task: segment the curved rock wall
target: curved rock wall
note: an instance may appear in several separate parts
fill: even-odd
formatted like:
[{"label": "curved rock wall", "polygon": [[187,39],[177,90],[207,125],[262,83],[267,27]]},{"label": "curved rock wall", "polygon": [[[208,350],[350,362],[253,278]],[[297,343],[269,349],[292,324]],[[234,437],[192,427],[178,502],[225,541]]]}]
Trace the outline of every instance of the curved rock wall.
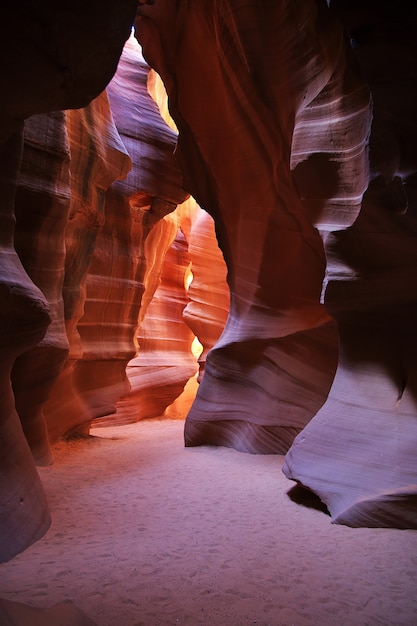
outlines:
[{"label": "curved rock wall", "polygon": [[[196,373],[197,363],[191,349],[194,336],[190,329],[183,323],[182,313],[187,301],[185,278],[190,262],[185,238],[179,229],[180,215],[176,212],[164,218],[154,227],[147,240],[147,257],[153,257],[154,263],[152,267],[148,261],[148,275],[144,283],[152,289],[152,298],[140,315],[142,320],[135,334],[139,353],[128,363],[127,374],[131,389],[130,393],[119,401],[116,416],[112,419],[112,423],[127,423],[142,419],[162,416],[165,410],[182,392],[188,380]],[[150,271],[159,280],[156,289],[149,275]]]},{"label": "curved rock wall", "polygon": [[29,276],[47,298],[51,322],[42,340],[37,346],[18,357],[14,363],[12,373],[12,382],[16,407],[26,436],[37,464],[46,464],[52,461],[44,412],[44,405],[67,357],[68,345],[64,322],[62,291],[65,259],[65,233],[70,203],[70,158],[65,113],[57,112],[46,115],[33,116],[25,122],[23,154],[15,202],[16,227],[14,240],[17,253]]},{"label": "curved rock wall", "polygon": [[[45,497],[28,443],[29,438],[38,461],[49,462],[49,453],[42,404],[62,364],[67,348],[62,319],[62,299],[59,293],[63,266],[63,226],[68,208],[68,147],[62,114],[55,114],[26,124],[26,145],[23,151],[23,120],[33,115],[85,104],[100,93],[114,72],[136,10],[135,0],[124,0],[116,6],[112,2],[76,1],[65,7],[47,0],[36,2],[29,0],[22,11],[22,5],[2,5],[0,11],[0,80],[2,96],[0,106],[0,301],[0,353],[1,357],[0,402],[0,518],[1,522],[0,561],[8,560],[44,534],[49,526],[50,518]],[[31,393],[23,395],[25,383],[31,385]],[[39,176],[39,183],[35,184],[33,166]],[[23,268],[22,259],[27,265],[28,272]],[[32,281],[39,281],[42,291]],[[16,409],[21,411],[22,423]]]},{"label": "curved rock wall", "polygon": [[[343,172],[348,153],[355,147],[356,169],[366,170],[364,149],[369,129],[369,94],[360,77],[353,71],[339,24],[330,19],[326,6],[312,2],[246,3],[244,8],[238,2],[190,3],[176,14],[176,30],[166,17],[175,12],[175,3],[167,2],[141,8],[137,31],[149,61],[163,77],[170,101],[170,110],[179,129],[178,155],[189,190],[203,208],[214,216],[219,241],[228,269],[230,311],[224,332],[207,358],[204,377],[186,422],[186,444],[221,443],[252,452],[284,452],[326,399],[336,365],[335,328],[320,301],[325,262],[322,240],[311,219],[313,199],[316,224],[325,227],[336,222],[345,225],[356,217],[364,187],[363,175],[358,181]],[[292,139],[297,142],[297,154],[292,167],[305,172],[310,163],[317,164],[313,154],[327,150],[323,165],[334,179],[314,196],[300,172],[297,181],[291,170]],[[343,214],[337,214],[337,201],[328,201],[340,181],[345,183],[343,193],[350,200]],[[307,124],[323,126],[314,143],[304,149]],[[311,206],[304,206],[298,187],[302,182]],[[357,123],[354,133],[345,133],[350,118]]]},{"label": "curved rock wall", "polygon": [[[176,152],[181,172],[171,156],[178,136],[163,120],[147,89],[149,70],[133,37],[128,40],[115,77],[103,92],[115,69],[138,3],[77,0],[64,7],[49,0],[27,1],[23,18],[20,5],[0,8],[0,86],[6,97],[0,102],[0,430],[2,450],[0,465],[0,561],[11,558],[45,533],[50,521],[45,498],[34,464],[50,462],[49,442],[68,432],[86,433],[92,420],[113,412],[116,421],[140,399],[135,420],[164,410],[198,366],[189,351],[194,332],[203,343],[199,392],[184,425],[186,445],[221,444],[252,452],[287,452],[285,474],[317,493],[327,505],[335,522],[353,525],[416,527],[415,296],[414,208],[416,203],[415,36],[416,10],[412,2],[398,1],[394,16],[381,3],[308,0],[251,1],[227,0],[160,1],[138,7],[137,31],[149,63],[162,75],[179,136]],[[184,187],[213,218],[222,255],[214,245],[213,230],[204,213],[172,212],[187,197]],[[187,296],[184,281],[191,258],[196,279]],[[177,367],[163,362],[167,345],[178,360]],[[345,23],[357,58],[352,53],[336,15]],[[373,123],[368,156],[371,88]],[[48,113],[86,105],[82,110]],[[156,388],[164,401],[154,403]]]},{"label": "curved rock wall", "polygon": [[64,5],[51,0],[26,0],[24,6],[17,3],[3,3],[0,9],[0,92],[8,95],[0,100],[0,142],[4,141],[19,128],[22,121],[32,115],[58,110],[83,107],[100,94],[114,74],[125,42],[129,35],[138,0],[122,0],[116,4],[111,0],[72,0]]},{"label": "curved rock wall", "polygon": [[[165,251],[154,249],[146,242],[151,232],[153,242],[159,240],[153,231],[165,214],[173,211],[186,195],[181,187],[179,174],[172,157],[176,135],[161,119],[157,106],[147,92],[148,65],[144,62],[138,42],[131,36],[124,48],[116,74],[103,94],[84,109],[69,113],[73,176],[72,211],[67,230],[67,262],[64,291],[68,332],[72,343],[71,356],[61,377],[61,384],[55,385],[49,404],[50,437],[54,438],[66,432],[87,433],[92,420],[114,414],[118,400],[130,394],[130,383],[126,373],[126,365],[135,354],[134,333],[143,312],[140,301],[145,294],[145,309],[156,288],[149,277],[148,266],[159,253],[163,262]],[[130,401],[132,415],[126,420],[135,422],[138,412],[149,418],[145,401],[134,410],[137,399]],[[121,422],[119,415],[104,420],[103,424]],[[58,417],[65,403],[65,419]]]},{"label": "curved rock wall", "polygon": [[70,147],[71,193],[70,212],[66,227],[65,238],[66,252],[63,291],[66,330],[69,342],[69,356],[61,373],[52,390],[45,408],[49,437],[53,441],[63,434],[75,430],[79,432],[87,431],[93,417],[77,383],[75,376],[76,363],[83,357],[85,348],[82,344],[78,325],[84,313],[87,278],[99,232],[105,221],[105,195],[108,188],[116,179],[125,177],[131,168],[132,163],[114,123],[107,94],[105,91],[84,109],[67,112],[67,125]]},{"label": "curved rock wall", "polygon": [[[189,190],[214,217],[227,268],[232,304],[224,333],[208,356],[205,376],[186,422],[186,444],[218,443],[253,452],[285,451],[301,429],[286,459],[285,474],[318,493],[337,522],[353,525],[416,527],[416,468],[412,451],[415,440],[414,363],[414,258],[415,116],[415,5],[404,0],[395,9],[374,3],[330,2],[333,15],[323,3],[251,3],[227,2],[174,4],[168,0],[157,7],[141,8],[138,32],[149,61],[162,75],[169,94],[171,112],[180,132],[178,153]],[[340,355],[336,376],[327,401],[314,419],[307,425],[327,396],[335,364],[335,324],[320,315],[318,288],[322,286],[321,244],[312,225],[321,231],[327,258],[325,304],[338,324]],[[333,17],[337,13],[345,23],[366,81]],[[372,92],[373,126],[368,157],[371,106],[369,86]],[[328,329],[327,341],[317,335]]]},{"label": "curved rock wall", "polygon": [[227,319],[230,303],[230,294],[227,282],[227,268],[217,242],[213,220],[209,214],[196,205],[188,235],[188,250],[191,261],[192,280],[188,292],[188,303],[183,312],[184,319],[203,347],[198,359],[199,367],[198,383],[202,381],[208,352],[214,347],[224,329]]},{"label": "curved rock wall", "polygon": [[335,0],[332,4],[346,24],[372,92],[373,100],[373,122],[370,140],[370,161],[371,181],[363,199],[360,215],[351,228],[330,235],[326,244],[329,279],[325,300],[329,311],[338,322],[340,341],[340,356],[335,380],[325,405],[296,440],[287,457],[284,470],[288,477],[295,479],[318,494],[326,504],[335,522],[355,526],[417,527],[417,469],[414,451],[417,440],[416,401],[416,233],[415,214],[416,208],[417,156],[415,148],[417,138],[415,72],[417,53],[415,38],[417,9],[413,3],[401,2],[396,6],[395,18],[386,5],[382,7],[369,2],[356,8]]},{"label": "curved rock wall", "polygon": [[[130,384],[126,374],[126,365],[135,354],[134,335],[139,322],[142,296],[146,289],[148,259],[157,253],[146,254],[147,240],[155,225],[185,199],[186,195],[181,186],[181,177],[172,157],[177,135],[167,126],[160,116],[159,109],[147,91],[148,66],[143,60],[139,45],[133,35],[126,44],[116,73],[107,90],[115,123],[125,146],[132,159],[132,168],[126,177],[112,185],[105,196],[105,221],[99,233],[86,284],[86,300],[84,314],[78,325],[84,356],[76,363],[74,373],[79,391],[90,408],[90,415],[95,419],[115,412],[117,400],[129,392]],[[148,291],[147,298],[151,298],[157,286],[153,285]]]},{"label": "curved rock wall", "polygon": [[40,538],[49,527],[50,517],[44,492],[37,473],[29,446],[23,432],[20,420],[16,410],[11,378],[12,368],[17,358],[36,346],[42,339],[50,323],[49,308],[46,298],[30,279],[23,267],[14,247],[14,204],[23,149],[23,129],[13,135],[0,146],[0,190],[2,201],[0,207],[0,259],[1,269],[0,292],[0,361],[1,365],[0,388],[0,437],[2,448],[0,459],[0,517],[1,523],[0,546],[0,561],[8,560]]}]

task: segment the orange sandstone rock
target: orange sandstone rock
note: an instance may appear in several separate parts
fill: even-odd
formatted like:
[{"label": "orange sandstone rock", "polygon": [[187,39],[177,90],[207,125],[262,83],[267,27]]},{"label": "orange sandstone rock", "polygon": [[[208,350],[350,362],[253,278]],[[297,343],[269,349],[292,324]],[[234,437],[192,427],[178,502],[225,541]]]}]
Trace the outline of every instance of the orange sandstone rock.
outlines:
[{"label": "orange sandstone rock", "polygon": [[156,251],[146,252],[149,248],[147,241],[153,229],[163,217],[173,211],[187,195],[182,188],[180,173],[172,158],[177,134],[161,119],[158,107],[147,91],[149,67],[143,59],[138,41],[132,36],[126,44],[116,74],[107,89],[114,121],[124,146],[131,159],[132,167],[125,178],[112,184],[104,198],[104,222],[99,231],[86,280],[86,299],[83,316],[78,325],[83,354],[74,367],[74,376],[79,394],[87,405],[90,420],[114,413],[118,399],[128,394],[130,386],[126,373],[126,365],[135,354],[134,334],[139,321],[148,265]]},{"label": "orange sandstone rock", "polygon": [[[58,318],[57,277],[62,259],[55,266],[51,258],[45,260],[49,268],[53,266],[53,281],[47,285],[40,267],[32,263],[39,253],[38,261],[43,255],[32,241],[19,241],[20,250],[30,251],[30,266],[44,285],[52,302],[51,317],[47,300],[26,273],[14,247],[15,198],[21,160],[23,120],[35,114],[85,105],[102,91],[114,72],[134,16],[136,1],[123,0],[119,3],[90,1],[74,2],[64,7],[48,0],[37,2],[30,0],[24,5],[2,5],[0,9],[0,83],[2,96],[0,106],[0,290],[2,294],[0,308],[0,344],[1,362],[0,385],[1,404],[0,425],[1,434],[0,489],[0,560],[7,560],[23,550],[46,532],[50,522],[46,501],[16,409],[11,379],[13,366],[18,408],[24,413],[22,374],[28,371],[24,355],[42,340],[52,319],[51,338],[59,343],[56,364],[58,368],[66,349],[61,331],[57,332]],[[41,406],[47,385],[33,402],[37,407],[33,415],[23,417],[36,455],[43,459],[49,457],[44,432],[36,434],[35,422],[42,425]],[[40,218],[38,231],[47,242],[50,224],[43,225]],[[61,234],[58,230],[58,258],[62,253]],[[26,228],[25,219],[18,228],[22,237]],[[37,374],[29,372],[33,383]],[[61,198],[56,197],[57,204],[53,210],[60,204]]]},{"label": "orange sandstone rock", "polygon": [[[221,443],[252,452],[286,452],[294,437],[323,404],[331,383],[337,358],[335,328],[320,301],[325,267],[323,244],[315,225],[327,225],[329,213],[336,221],[334,206],[328,198],[339,182],[335,179],[318,193],[312,193],[300,171],[305,161],[315,164],[313,143],[308,149],[297,146],[299,155],[292,165],[298,172],[299,183],[291,167],[293,139],[302,144],[303,132],[295,136],[298,121],[306,119],[309,106],[326,130],[317,135],[320,140],[328,133],[326,163],[341,151],[342,155],[336,169],[344,167],[345,147],[355,142],[357,167],[366,163],[364,146],[369,132],[369,95],[361,78],[352,71],[340,25],[332,19],[324,3],[284,1],[265,4],[253,2],[192,3],[179,9],[168,0],[152,7],[140,7],[136,30],[150,64],[161,74],[168,92],[170,110],[179,130],[178,155],[188,190],[215,219],[218,239],[228,270],[230,310],[225,330],[207,358],[204,377],[186,422],[186,444]],[[345,215],[336,217],[343,224],[351,222],[357,214],[364,183],[363,178],[355,182],[348,177],[350,205]],[[343,139],[344,124],[330,118],[333,110],[338,119],[345,115],[359,121],[357,135]],[[313,209],[302,201],[316,195],[323,210],[312,217]],[[325,148],[317,141],[317,152]]]}]

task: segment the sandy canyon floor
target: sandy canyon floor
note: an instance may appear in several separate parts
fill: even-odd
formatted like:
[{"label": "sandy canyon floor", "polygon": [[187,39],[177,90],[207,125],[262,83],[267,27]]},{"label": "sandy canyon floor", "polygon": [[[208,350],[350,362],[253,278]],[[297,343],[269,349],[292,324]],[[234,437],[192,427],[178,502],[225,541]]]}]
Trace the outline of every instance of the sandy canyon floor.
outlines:
[{"label": "sandy canyon floor", "polygon": [[355,529],[332,525],[327,514],[294,502],[288,494],[293,485],[281,472],[283,456],[256,456],[216,447],[183,448],[183,422],[179,420],[156,420],[115,428],[95,428],[90,438],[62,443],[54,447],[55,465],[40,470],[52,511],[53,525],[45,537],[13,560],[0,566],[0,597],[43,608],[71,600],[99,626],[155,626],[159,625],[262,626],[313,626],[417,625],[417,531],[388,529]]}]

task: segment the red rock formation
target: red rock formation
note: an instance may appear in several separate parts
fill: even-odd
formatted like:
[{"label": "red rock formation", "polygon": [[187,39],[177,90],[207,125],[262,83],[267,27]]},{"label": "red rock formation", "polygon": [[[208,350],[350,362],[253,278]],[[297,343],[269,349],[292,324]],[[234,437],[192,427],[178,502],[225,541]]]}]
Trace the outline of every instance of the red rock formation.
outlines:
[{"label": "red rock formation", "polygon": [[[128,363],[127,374],[131,387],[130,393],[118,402],[116,415],[99,421],[95,424],[123,423],[164,415],[185,418],[197,390],[194,376],[197,366],[196,358],[192,352],[194,334],[205,346],[199,358],[201,377],[203,372],[207,351],[213,346],[223,330],[228,311],[229,293],[225,278],[226,269],[222,255],[218,247],[212,218],[198,207],[192,197],[174,212],[156,224],[146,240],[145,251],[147,262],[147,270],[144,281],[145,285],[136,338],[139,354]],[[192,273],[192,281],[187,293],[185,284],[189,266]],[[183,397],[179,397],[186,385],[189,381]]]},{"label": "red rock formation", "polygon": [[185,321],[198,339],[203,349],[198,359],[199,365],[199,383],[203,378],[206,359],[209,351],[216,343],[224,329],[229,311],[230,295],[226,279],[227,268],[217,242],[213,220],[209,214],[197,206],[193,216],[188,238],[188,250],[192,264],[192,280],[188,292],[189,302],[185,308],[183,314]]},{"label": "red rock formation", "polygon": [[105,220],[105,192],[116,179],[124,178],[130,170],[132,163],[130,158],[115,126],[106,91],[84,108],[67,112],[67,123],[71,153],[71,208],[66,230],[66,243],[65,276],[63,290],[66,330],[70,346],[69,358],[53,389],[45,409],[47,418],[49,438],[53,441],[64,433],[87,430],[92,417],[88,406],[82,397],[77,382],[74,378],[74,369],[84,350],[78,330],[78,323],[84,312],[87,276],[96,243],[97,236]]},{"label": "red rock formation", "polygon": [[132,160],[132,168],[126,178],[112,185],[105,195],[105,220],[98,234],[95,249],[86,280],[86,299],[83,316],[78,324],[83,354],[74,367],[74,377],[78,393],[88,407],[89,420],[115,413],[117,400],[128,393],[130,386],[126,374],[126,365],[135,354],[134,336],[138,321],[147,268],[146,241],[154,226],[164,215],[172,211],[186,196],[181,186],[180,173],[174,163],[172,154],[177,136],[161,118],[156,104],[149,95],[147,89],[148,66],[142,58],[140,47],[133,36],[126,43],[116,74],[107,89],[115,123],[124,145]]},{"label": "red rock formation", "polygon": [[16,222],[15,239],[15,248],[29,276],[47,298],[51,319],[51,323],[40,343],[17,358],[13,366],[12,381],[16,407],[26,436],[37,464],[46,464],[52,462],[49,446],[47,428],[43,410],[46,401],[68,353],[68,343],[65,329],[62,293],[65,257],[65,229],[68,217],[70,198],[69,146],[67,137],[65,112],[30,117],[25,124],[23,160],[20,169],[15,205]]},{"label": "red rock formation", "polygon": [[[416,527],[415,402],[415,206],[417,177],[415,107],[415,6],[405,0],[397,2],[395,19],[382,3],[330,1],[346,24],[372,90],[374,109],[370,164],[371,182],[358,215],[368,176],[366,146],[370,120],[369,93],[351,57],[340,27],[322,0],[278,0],[271,2],[228,0],[139,3],[138,33],[150,62],[162,75],[169,94],[171,111],[180,132],[177,152],[188,190],[215,219],[217,236],[229,271],[230,313],[223,334],[208,356],[204,377],[185,426],[186,444],[219,443],[252,452],[284,452],[302,428],[286,459],[285,473],[321,496],[336,522],[353,525]],[[60,291],[63,263],[63,226],[68,208],[68,154],[62,113],[29,120],[22,164],[22,121],[34,114],[83,106],[101,93],[114,71],[136,7],[135,1],[77,0],[64,7],[50,0],[28,1],[25,5],[0,7],[0,83],[3,96],[0,105],[0,442],[0,561],[11,558],[45,533],[50,517],[27,440],[39,462],[49,460],[42,407],[66,354]],[[157,283],[148,271],[159,229],[153,227],[186,197],[171,155],[177,137],[163,122],[146,89],[148,70],[131,38],[109,92],[114,121],[104,94],[85,110],[68,113],[71,156],[71,217],[66,233],[64,300],[70,358],[46,406],[49,438],[53,439],[70,430],[84,432],[93,418],[112,412],[119,396],[129,388],[124,366],[136,350],[132,339],[138,322],[153,329],[156,303],[149,304]],[[320,230],[327,254],[326,305],[339,327],[340,355],[336,376],[327,403],[309,423],[328,395],[336,360],[335,326],[319,301],[326,264]],[[208,330],[196,327],[207,349],[222,327],[216,313]],[[193,310],[200,288],[197,278],[187,317],[197,320]],[[32,167],[43,163],[50,163],[35,186]],[[175,251],[180,258],[179,283],[186,264],[181,245]],[[188,224],[187,237],[193,254],[193,232]],[[146,357],[147,345],[142,331],[142,357]],[[47,150],[39,160],[32,157],[41,148]],[[176,319],[185,301],[176,302]],[[181,325],[185,346],[190,338]]]},{"label": "red rock formation", "polygon": [[[228,267],[228,280],[231,294],[230,313],[223,335],[208,357],[204,377],[195,402],[186,420],[186,444],[221,443],[252,452],[284,452],[325,400],[335,368],[335,335],[320,300],[325,263],[322,241],[312,222],[312,209],[303,205],[290,168],[293,134],[297,119],[308,119],[308,106],[326,127],[324,134],[337,144],[324,156],[325,165],[340,153],[337,169],[343,168],[346,153],[359,146],[356,164],[364,166],[364,145],[368,131],[368,92],[352,71],[340,28],[330,17],[323,3],[284,1],[265,4],[250,2],[243,7],[237,1],[189,3],[179,8],[168,0],[152,7],[140,8],[137,31],[148,59],[163,77],[170,101],[170,110],[180,132],[177,152],[189,191],[215,219],[219,243]],[[353,135],[339,134],[328,113],[365,120]],[[328,223],[327,217],[316,209],[324,206],[332,185],[317,196],[308,189],[304,195],[315,198],[315,224]],[[363,180],[353,181],[346,193],[353,198],[347,217],[358,209]]]},{"label": "red rock formation", "polygon": [[361,213],[353,225],[346,230],[329,236],[326,247],[329,263],[329,281],[326,293],[326,305],[338,323],[340,338],[340,356],[336,376],[326,404],[295,441],[287,456],[284,468],[286,475],[312,490],[326,503],[334,522],[355,526],[387,526],[417,528],[417,471],[415,449],[417,440],[416,401],[416,264],[415,225],[417,165],[415,146],[417,141],[415,73],[417,50],[415,40],[416,6],[402,1],[396,7],[395,19],[387,6],[369,2],[351,5],[344,2],[332,2],[350,30],[356,51],[372,90],[374,114],[370,145],[371,182],[363,200]]},{"label": "red rock formation", "polygon": [[23,145],[23,132],[13,134],[0,148],[0,193],[2,200],[0,207],[0,262],[1,266],[0,293],[0,364],[0,439],[2,446],[2,453],[0,457],[0,520],[1,524],[0,543],[0,562],[7,561],[42,536],[49,527],[50,519],[45,497],[15,406],[11,380],[12,367],[17,357],[35,346],[42,338],[50,322],[48,303],[41,292],[28,277],[14,248],[14,203]]},{"label": "red rock formation", "polygon": [[[127,374],[131,388],[130,393],[119,401],[116,415],[112,423],[137,421],[141,419],[162,416],[165,410],[182,392],[188,380],[197,372],[197,362],[192,353],[191,348],[194,335],[184,323],[182,317],[183,310],[188,300],[185,282],[185,275],[190,263],[185,238],[179,230],[180,215],[176,212],[167,216],[154,227],[147,239],[146,246],[148,265],[143,303],[139,318],[140,322],[136,335],[138,355],[128,363]],[[155,290],[155,281],[156,277],[159,284]],[[151,291],[152,299],[148,298]]]},{"label": "red rock formation", "polygon": [[[41,341],[50,322],[47,299],[28,277],[14,248],[14,205],[22,151],[22,121],[33,114],[85,105],[100,92],[113,74],[133,18],[136,2],[125,0],[116,4],[94,0],[76,1],[64,7],[49,0],[38,2],[30,0],[23,5],[2,5],[0,9],[0,85],[2,96],[0,106],[0,191],[2,201],[0,211],[0,289],[2,294],[0,316],[0,346],[1,364],[0,387],[1,404],[0,413],[1,446],[0,477],[0,522],[1,526],[0,561],[8,560],[45,533],[50,521],[45,498],[16,409],[11,382],[11,372],[17,358],[33,348]],[[19,377],[16,366],[14,380],[17,387]],[[40,455],[44,456],[45,449],[42,444]],[[26,425],[33,419],[26,415]]]}]

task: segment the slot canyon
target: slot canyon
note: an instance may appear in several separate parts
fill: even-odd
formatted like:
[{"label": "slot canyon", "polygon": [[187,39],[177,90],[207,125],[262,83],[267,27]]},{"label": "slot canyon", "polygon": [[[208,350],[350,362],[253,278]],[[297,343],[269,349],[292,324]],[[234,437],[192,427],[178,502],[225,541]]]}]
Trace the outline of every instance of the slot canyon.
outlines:
[{"label": "slot canyon", "polygon": [[[360,532],[365,528],[417,531],[417,4],[412,0],[387,3],[370,0],[71,0],[64,5],[48,0],[26,0],[1,6],[0,211],[0,563],[8,563],[44,537],[51,525],[51,512],[41,472],[54,465],[54,446],[85,440],[109,428],[114,433],[143,421],[175,421],[182,429],[185,448],[216,447],[267,458],[282,457],[282,480],[325,507],[332,523]],[[72,613],[64,624],[91,623]]]}]

